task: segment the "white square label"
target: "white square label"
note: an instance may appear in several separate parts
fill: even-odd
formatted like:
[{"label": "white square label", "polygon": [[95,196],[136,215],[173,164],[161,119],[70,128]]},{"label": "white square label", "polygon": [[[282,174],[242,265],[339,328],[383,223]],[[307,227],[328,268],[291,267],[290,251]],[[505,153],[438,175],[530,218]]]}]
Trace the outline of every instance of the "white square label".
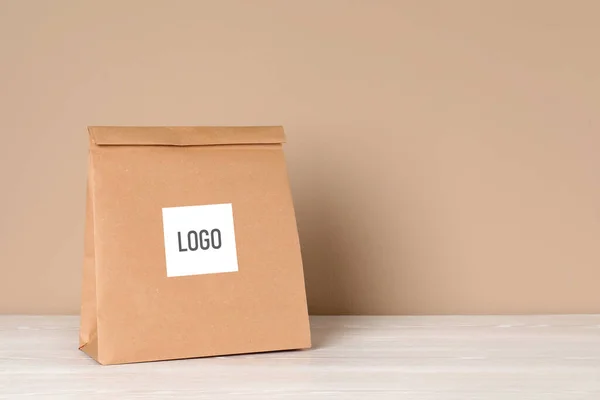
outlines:
[{"label": "white square label", "polygon": [[230,272],[238,271],[238,267],[232,208],[232,204],[217,204],[162,208],[165,247],[167,276],[171,277]]}]

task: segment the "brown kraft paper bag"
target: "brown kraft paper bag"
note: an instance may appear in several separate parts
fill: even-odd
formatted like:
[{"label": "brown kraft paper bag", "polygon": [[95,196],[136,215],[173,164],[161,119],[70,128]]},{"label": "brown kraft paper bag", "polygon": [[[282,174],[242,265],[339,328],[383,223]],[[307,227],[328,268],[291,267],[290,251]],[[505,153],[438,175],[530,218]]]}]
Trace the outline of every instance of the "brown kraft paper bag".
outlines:
[{"label": "brown kraft paper bag", "polygon": [[80,349],[102,364],[113,364],[305,348],[310,348],[310,333],[301,256],[295,217],[282,146],[284,135],[282,127],[89,127],[90,140],[80,336]]}]

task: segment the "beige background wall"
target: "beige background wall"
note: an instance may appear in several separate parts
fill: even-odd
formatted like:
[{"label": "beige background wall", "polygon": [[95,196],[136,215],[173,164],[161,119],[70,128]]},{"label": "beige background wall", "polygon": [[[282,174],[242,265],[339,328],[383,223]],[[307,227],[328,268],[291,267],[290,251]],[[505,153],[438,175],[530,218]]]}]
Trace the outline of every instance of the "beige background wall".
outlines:
[{"label": "beige background wall", "polygon": [[302,242],[310,307],[313,313],[473,313],[600,312],[600,23],[599,1],[242,1],[66,1],[0,0],[0,168],[1,188],[0,313],[77,313],[78,307],[84,207],[87,125],[223,125],[284,124],[290,141],[286,147]]}]

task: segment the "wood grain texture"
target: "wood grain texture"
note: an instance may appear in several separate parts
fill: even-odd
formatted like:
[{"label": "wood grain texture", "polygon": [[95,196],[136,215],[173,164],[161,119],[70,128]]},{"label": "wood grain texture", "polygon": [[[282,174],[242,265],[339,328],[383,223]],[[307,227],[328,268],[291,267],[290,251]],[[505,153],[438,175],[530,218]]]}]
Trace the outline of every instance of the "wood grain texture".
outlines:
[{"label": "wood grain texture", "polygon": [[314,350],[283,352],[102,367],[77,350],[78,317],[0,316],[0,398],[15,399],[35,397],[49,399],[170,399],[218,399],[242,397],[246,399],[414,399],[418,400],[513,399],[549,400],[553,399],[600,400],[600,314],[565,316],[323,317],[311,317]]}]

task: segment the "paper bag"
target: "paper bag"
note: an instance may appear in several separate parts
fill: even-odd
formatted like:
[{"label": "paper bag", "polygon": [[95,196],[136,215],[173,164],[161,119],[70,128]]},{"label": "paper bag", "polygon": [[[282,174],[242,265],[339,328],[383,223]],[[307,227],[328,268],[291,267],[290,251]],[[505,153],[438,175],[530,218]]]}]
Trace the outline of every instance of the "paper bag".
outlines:
[{"label": "paper bag", "polygon": [[89,127],[90,140],[80,336],[80,349],[102,364],[112,364],[305,348],[310,347],[310,333],[299,240],[282,147],[284,135],[282,127]]}]

